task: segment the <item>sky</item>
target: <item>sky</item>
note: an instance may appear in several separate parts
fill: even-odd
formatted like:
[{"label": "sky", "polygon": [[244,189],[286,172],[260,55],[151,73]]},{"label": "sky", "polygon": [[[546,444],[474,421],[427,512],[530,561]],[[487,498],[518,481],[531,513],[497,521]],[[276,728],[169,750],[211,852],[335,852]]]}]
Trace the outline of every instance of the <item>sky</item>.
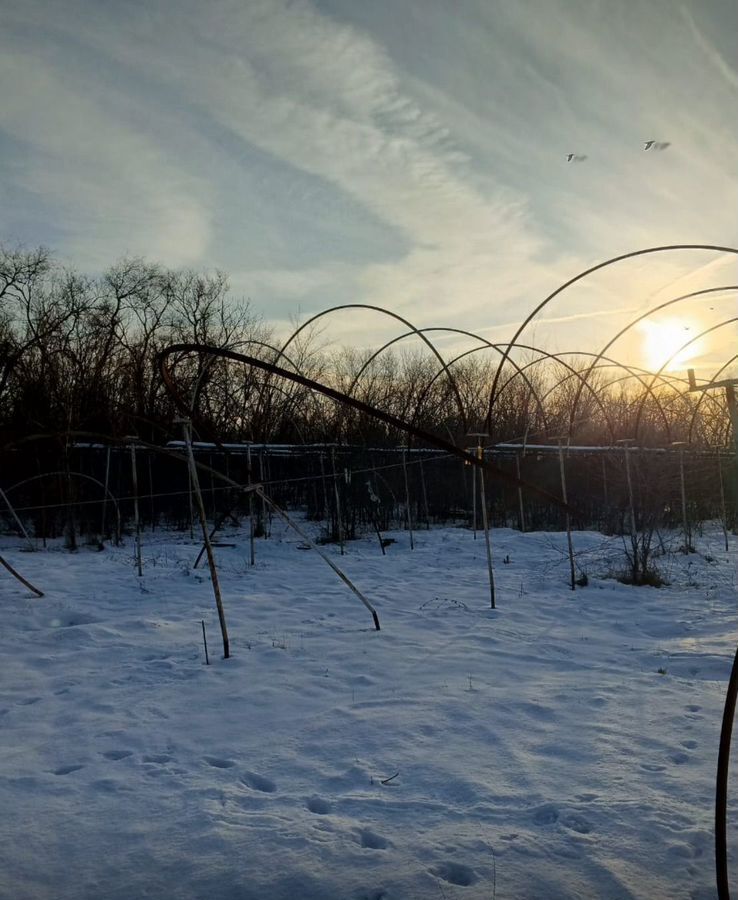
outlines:
[{"label": "sky", "polygon": [[[462,328],[502,342],[545,296],[582,269],[620,253],[677,242],[738,246],[738,6],[733,1],[603,0],[255,0],[0,0],[0,242],[51,247],[60,261],[88,272],[101,272],[123,256],[140,256],[169,266],[228,272],[233,296],[245,298],[279,329],[339,303],[379,305],[417,325]],[[571,289],[547,307],[520,339],[552,351],[595,350],[624,325],[656,304],[689,291],[738,284],[735,257],[715,252],[680,251],[647,256],[612,267]],[[736,290],[679,303],[613,346],[618,359],[654,367],[664,349],[737,315]],[[363,346],[405,331],[404,325],[381,314],[353,310],[326,318],[326,339]],[[693,365],[712,371],[734,354],[737,330],[728,324],[693,346]],[[457,347],[459,336],[440,334],[439,347]],[[643,150],[650,139],[670,146]]]}]

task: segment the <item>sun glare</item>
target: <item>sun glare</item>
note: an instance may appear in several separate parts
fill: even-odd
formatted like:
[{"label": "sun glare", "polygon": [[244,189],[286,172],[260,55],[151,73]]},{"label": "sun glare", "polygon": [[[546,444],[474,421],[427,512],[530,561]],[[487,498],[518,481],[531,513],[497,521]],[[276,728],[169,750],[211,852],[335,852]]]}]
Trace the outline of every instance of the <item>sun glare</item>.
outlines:
[{"label": "sun glare", "polygon": [[665,371],[673,371],[684,367],[684,364],[699,354],[702,348],[702,340],[695,341],[683,350],[679,350],[702,329],[697,328],[694,321],[670,319],[658,321],[643,321],[639,326],[642,336],[642,351],[645,358],[645,365],[649,370],[658,371],[666,364]]}]

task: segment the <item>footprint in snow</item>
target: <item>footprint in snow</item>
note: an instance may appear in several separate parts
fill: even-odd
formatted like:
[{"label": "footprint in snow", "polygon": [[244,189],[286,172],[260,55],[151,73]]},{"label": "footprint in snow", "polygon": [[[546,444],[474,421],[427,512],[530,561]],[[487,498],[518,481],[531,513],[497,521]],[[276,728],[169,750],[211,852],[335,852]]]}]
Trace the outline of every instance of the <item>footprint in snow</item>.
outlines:
[{"label": "footprint in snow", "polygon": [[690,758],[688,754],[681,752],[677,752],[669,756],[672,762],[677,765],[681,765],[688,762]]},{"label": "footprint in snow", "polygon": [[172,756],[165,754],[152,754],[143,757],[143,762],[148,763],[163,764],[172,760]]},{"label": "footprint in snow", "polygon": [[473,869],[465,865],[456,862],[446,861],[430,871],[436,876],[449,883],[460,886],[470,886],[476,882],[477,877]]},{"label": "footprint in snow", "polygon": [[323,815],[329,814],[331,812],[332,808],[330,803],[322,798],[318,797],[312,797],[306,802],[307,809],[314,814]]},{"label": "footprint in snow", "polygon": [[217,757],[204,757],[204,761],[213,768],[226,769],[235,766],[235,761],[229,759]]},{"label": "footprint in snow", "polygon": [[584,818],[575,814],[568,814],[561,819],[561,824],[565,827],[580,834],[588,834],[591,832],[592,828],[588,821]]},{"label": "footprint in snow", "polygon": [[533,814],[533,821],[535,825],[542,826],[555,824],[559,818],[559,813],[556,807],[551,804],[544,804],[536,809]]},{"label": "footprint in snow", "polygon": [[380,835],[366,828],[359,831],[359,842],[363,848],[366,848],[376,850],[385,850],[388,846],[388,841]]},{"label": "footprint in snow", "polygon": [[53,774],[60,776],[70,774],[83,768],[83,764],[72,764],[59,767],[57,769],[53,770]]},{"label": "footprint in snow", "polygon": [[681,746],[691,750],[698,748],[698,741],[690,739],[681,742]]},{"label": "footprint in snow", "polygon": [[128,750],[109,750],[111,751],[106,751],[101,754],[107,759],[112,761],[116,761],[124,759],[132,755],[132,751]]},{"label": "footprint in snow", "polygon": [[252,772],[246,772],[241,779],[243,783],[254,790],[266,793],[272,793],[276,791],[277,787],[275,783],[268,778]]}]

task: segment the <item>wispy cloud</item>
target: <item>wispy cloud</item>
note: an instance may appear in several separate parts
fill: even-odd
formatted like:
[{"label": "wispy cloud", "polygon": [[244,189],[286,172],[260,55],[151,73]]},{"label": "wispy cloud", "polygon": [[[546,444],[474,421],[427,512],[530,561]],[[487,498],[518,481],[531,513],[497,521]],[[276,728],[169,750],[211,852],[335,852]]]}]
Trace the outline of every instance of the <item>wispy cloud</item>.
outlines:
[{"label": "wispy cloud", "polygon": [[[232,270],[234,287],[276,318],[342,301],[386,305],[424,325],[443,324],[501,331],[566,278],[596,260],[641,246],[694,240],[730,243],[734,230],[725,199],[738,186],[724,149],[736,146],[720,110],[724,92],[733,90],[735,73],[700,32],[689,12],[673,18],[664,0],[630,6],[552,0],[546,4],[468,3],[453,13],[412,0],[402,5],[347,3],[331,16],[306,0],[222,0],[163,3],[101,5],[81,0],[53,4],[29,0],[11,16],[2,79],[15,87],[12,103],[0,102],[0,127],[30,148],[17,181],[66,221],[66,242],[59,250],[81,259],[139,252],[173,261]],[[604,338],[614,321],[702,264],[703,258],[676,254],[609,271],[558,300],[539,325],[557,341],[565,328],[589,342]],[[357,316],[336,326],[338,335],[364,341],[382,335],[377,316]],[[661,155],[643,153],[643,139],[668,139],[673,145]],[[584,164],[567,165],[567,152],[586,153]],[[21,79],[21,54],[31,77]],[[714,66],[703,66],[708,49]]]}]

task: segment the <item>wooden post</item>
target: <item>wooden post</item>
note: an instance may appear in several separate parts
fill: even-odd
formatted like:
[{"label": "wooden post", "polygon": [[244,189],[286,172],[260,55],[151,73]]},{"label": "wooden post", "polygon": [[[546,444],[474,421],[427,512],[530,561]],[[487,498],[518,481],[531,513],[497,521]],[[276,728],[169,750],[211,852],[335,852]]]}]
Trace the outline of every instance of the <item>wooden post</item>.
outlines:
[{"label": "wooden post", "polygon": [[208,528],[203,498],[200,488],[198,475],[192,445],[189,419],[180,420],[182,426],[187,450],[189,469],[201,526],[203,541],[205,545],[216,604],[223,641],[224,659],[229,659],[229,641],[217,570]]}]

